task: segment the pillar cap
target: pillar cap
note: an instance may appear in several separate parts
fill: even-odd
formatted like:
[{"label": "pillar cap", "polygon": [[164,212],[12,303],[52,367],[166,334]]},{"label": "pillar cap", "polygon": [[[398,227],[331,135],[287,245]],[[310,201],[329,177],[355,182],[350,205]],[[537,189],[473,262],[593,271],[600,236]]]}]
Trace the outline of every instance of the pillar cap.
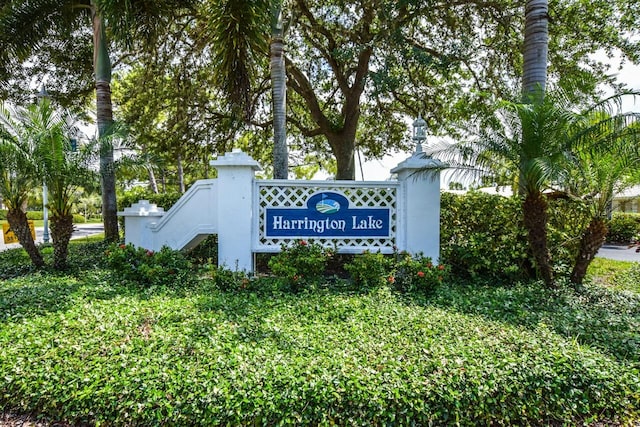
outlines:
[{"label": "pillar cap", "polygon": [[262,170],[258,162],[251,157],[240,149],[236,148],[232,152],[228,152],[222,156],[218,156],[217,159],[210,161],[210,165],[216,168],[225,167],[250,167],[254,171],[258,171]]},{"label": "pillar cap", "polygon": [[165,214],[164,208],[160,207],[153,203],[151,203],[147,200],[140,200],[136,203],[135,203],[130,207],[125,208],[124,211],[116,213],[118,216],[127,217],[159,217]]},{"label": "pillar cap", "polygon": [[414,171],[420,169],[441,169],[447,167],[447,165],[437,159],[425,156],[425,153],[416,153],[409,157],[400,163],[394,168],[390,172],[396,174],[402,172],[400,171],[409,170]]}]

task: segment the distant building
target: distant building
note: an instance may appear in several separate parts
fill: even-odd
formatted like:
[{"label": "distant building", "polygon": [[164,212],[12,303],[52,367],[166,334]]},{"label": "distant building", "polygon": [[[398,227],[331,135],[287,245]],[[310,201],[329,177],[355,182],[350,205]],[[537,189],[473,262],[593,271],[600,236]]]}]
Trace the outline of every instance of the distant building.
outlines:
[{"label": "distant building", "polygon": [[640,185],[636,185],[625,190],[619,193],[614,196],[613,205],[613,210],[620,212],[627,212],[640,213]]}]

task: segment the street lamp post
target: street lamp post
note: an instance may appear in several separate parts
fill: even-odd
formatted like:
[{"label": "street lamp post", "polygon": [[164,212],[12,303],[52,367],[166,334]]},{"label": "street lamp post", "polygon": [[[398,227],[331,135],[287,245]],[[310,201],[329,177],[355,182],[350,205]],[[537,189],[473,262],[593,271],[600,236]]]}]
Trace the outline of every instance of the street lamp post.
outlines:
[{"label": "street lamp post", "polygon": [[[48,220],[48,210],[47,206],[48,202],[48,191],[47,186],[45,181],[43,179],[43,242],[48,243],[50,239],[49,233]],[[44,83],[41,89],[37,96],[39,102],[45,99],[49,99],[49,95],[45,88]]]},{"label": "street lamp post", "polygon": [[426,137],[426,128],[427,124],[425,120],[419,114],[417,119],[413,123],[413,136],[412,138],[416,145],[415,150],[415,154],[422,153],[422,144]]}]

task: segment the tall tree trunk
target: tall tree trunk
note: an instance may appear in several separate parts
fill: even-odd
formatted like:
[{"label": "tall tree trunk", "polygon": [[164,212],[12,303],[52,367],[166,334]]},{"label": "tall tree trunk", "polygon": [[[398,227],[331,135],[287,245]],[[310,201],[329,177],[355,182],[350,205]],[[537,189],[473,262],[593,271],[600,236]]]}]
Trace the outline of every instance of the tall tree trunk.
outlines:
[{"label": "tall tree trunk", "polygon": [[7,220],[11,229],[17,237],[19,242],[29,256],[33,264],[38,268],[42,268],[45,264],[42,256],[34,241],[30,230],[26,213],[19,208],[10,208],[7,213]]},{"label": "tall tree trunk", "polygon": [[185,191],[184,174],[182,158],[182,154],[178,152],[177,159],[177,170],[179,186],[179,190],[182,195]]},{"label": "tall tree trunk", "polygon": [[555,287],[554,275],[551,265],[551,257],[548,249],[547,240],[547,233],[546,226],[548,221],[547,204],[545,197],[541,192],[531,192],[525,198],[523,205],[523,213],[524,225],[528,233],[528,240],[536,265],[538,273],[545,283],[547,287],[551,288]]},{"label": "tall tree trunk", "polygon": [[355,180],[355,135],[352,136],[348,134],[341,133],[327,136],[334,155],[336,159],[337,168],[336,179],[339,180]]},{"label": "tall tree trunk", "polygon": [[286,77],[283,36],[282,7],[281,1],[276,1],[272,10],[272,34],[270,46],[270,74],[272,86],[272,107],[274,134],[273,163],[275,179],[288,179],[288,151],[286,137]]},{"label": "tall tree trunk", "polygon": [[70,213],[66,215],[54,215],[51,219],[51,233],[53,242],[54,258],[54,268],[58,270],[63,270],[67,267],[68,247],[74,228],[73,221],[73,217]]},{"label": "tall tree trunk", "polygon": [[147,164],[147,168],[150,184],[151,189],[154,194],[158,194],[158,187],[154,171],[152,166]]},{"label": "tall tree trunk", "polygon": [[546,80],[548,49],[548,24],[549,20],[548,11],[548,0],[527,0],[525,8],[525,22],[523,54],[523,76],[522,89],[525,102],[531,101],[531,96],[543,96],[546,85]]},{"label": "tall tree trunk", "polygon": [[113,125],[112,107],[110,86],[111,76],[111,67],[102,17],[94,12],[93,18],[94,64],[96,83],[96,102],[98,131],[100,142],[100,161],[99,165],[100,171],[102,198],[102,211],[105,234],[105,241],[117,241],[119,237],[117,216],[116,187],[113,146],[108,137],[112,131]]},{"label": "tall tree trunk", "polygon": [[579,251],[576,257],[571,275],[571,282],[577,284],[581,284],[586,276],[587,269],[605,240],[608,229],[605,220],[598,218],[593,218],[586,230],[582,234]]}]

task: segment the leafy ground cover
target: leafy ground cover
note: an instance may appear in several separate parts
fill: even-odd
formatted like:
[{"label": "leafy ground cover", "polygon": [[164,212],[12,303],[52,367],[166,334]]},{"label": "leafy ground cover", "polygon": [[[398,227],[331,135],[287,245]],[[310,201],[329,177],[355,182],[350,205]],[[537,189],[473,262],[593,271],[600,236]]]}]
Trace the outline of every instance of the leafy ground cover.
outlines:
[{"label": "leafy ground cover", "polygon": [[[534,283],[498,287],[473,283],[442,284],[433,293],[400,294],[382,286],[361,293],[330,286],[294,293],[255,286],[233,292],[220,290],[213,278],[194,275],[170,286],[145,286],[115,279],[99,260],[105,248],[98,243],[75,245],[76,261],[67,275],[16,270],[10,278],[0,279],[0,412],[34,413],[49,420],[105,425],[265,425],[278,424],[401,425],[408,424],[465,425],[624,422],[638,422],[640,414],[640,295],[591,284],[579,289],[544,290]],[[21,261],[16,253],[0,253],[0,266]]]}]

